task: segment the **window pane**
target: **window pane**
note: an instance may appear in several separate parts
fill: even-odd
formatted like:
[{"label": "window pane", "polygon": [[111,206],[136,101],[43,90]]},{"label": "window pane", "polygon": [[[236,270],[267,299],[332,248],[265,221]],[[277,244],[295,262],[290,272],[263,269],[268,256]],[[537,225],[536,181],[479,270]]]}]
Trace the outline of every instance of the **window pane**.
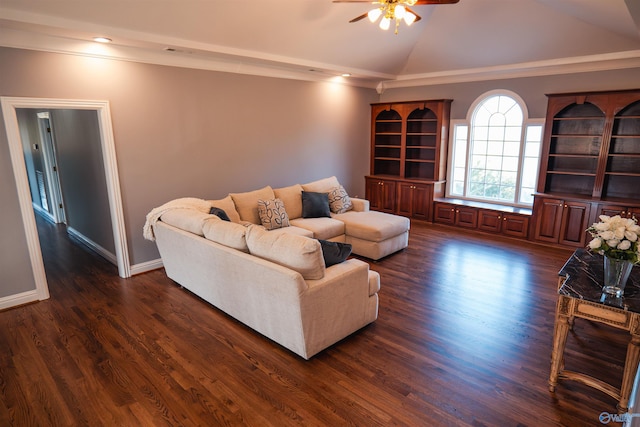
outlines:
[{"label": "window pane", "polygon": [[449,190],[451,195],[464,196],[464,187],[465,173],[467,166],[467,136],[469,127],[466,125],[454,125],[454,141],[452,165],[453,165],[452,184]]},{"label": "window pane", "polygon": [[486,154],[487,152],[487,141],[482,140],[480,141],[475,141],[472,152],[474,155],[477,154]]},{"label": "window pane", "polygon": [[520,144],[519,140],[517,141],[511,141],[505,142],[504,147],[504,155],[507,156],[518,156],[519,154],[520,148]]},{"label": "window pane", "polygon": [[531,142],[527,141],[525,145],[525,157],[533,157],[537,158],[539,157],[540,149],[540,143],[536,142]]},{"label": "window pane", "polygon": [[489,170],[501,170],[502,164],[502,157],[494,156],[487,156],[486,168]]},{"label": "window pane", "polygon": [[520,203],[533,204],[533,198],[532,193],[534,193],[537,181],[542,134],[543,125],[530,125],[526,127],[525,145],[524,150],[526,154],[522,163],[521,184],[520,195],[519,199]]}]

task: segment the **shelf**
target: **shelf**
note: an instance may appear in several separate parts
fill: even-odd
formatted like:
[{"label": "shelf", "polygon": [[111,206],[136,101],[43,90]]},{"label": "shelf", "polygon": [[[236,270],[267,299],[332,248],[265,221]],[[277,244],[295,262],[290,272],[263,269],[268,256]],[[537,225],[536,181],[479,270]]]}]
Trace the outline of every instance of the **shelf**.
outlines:
[{"label": "shelf", "polygon": [[606,171],[605,174],[608,175],[623,176],[636,177],[640,177],[640,172],[636,173],[622,172],[614,172]]},{"label": "shelf", "polygon": [[553,157],[574,158],[581,158],[594,159],[598,159],[599,155],[583,154],[569,154],[555,153],[551,153],[550,152],[549,157]]},{"label": "shelf", "polygon": [[578,171],[568,171],[554,170],[550,170],[546,173],[550,174],[563,175],[590,176],[595,177],[596,175],[595,173],[591,173]]},{"label": "shelf", "polygon": [[410,163],[435,163],[435,161],[433,160],[414,159],[413,159],[406,159],[405,162]]},{"label": "shelf", "polygon": [[386,136],[400,136],[403,134],[400,132],[376,132],[375,135]]},{"label": "shelf", "polygon": [[395,161],[400,161],[400,159],[391,157],[374,157],[375,160]]}]

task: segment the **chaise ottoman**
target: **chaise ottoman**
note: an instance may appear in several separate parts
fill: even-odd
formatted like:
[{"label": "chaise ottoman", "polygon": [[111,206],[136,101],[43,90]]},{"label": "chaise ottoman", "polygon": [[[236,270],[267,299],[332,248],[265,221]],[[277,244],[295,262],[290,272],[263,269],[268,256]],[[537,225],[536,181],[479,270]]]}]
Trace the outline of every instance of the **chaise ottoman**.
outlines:
[{"label": "chaise ottoman", "polygon": [[341,221],[345,224],[345,242],[351,244],[355,253],[374,260],[378,260],[384,257],[407,247],[410,222],[408,218],[376,211],[367,211],[363,212],[349,211],[341,214],[332,214],[332,217]]}]

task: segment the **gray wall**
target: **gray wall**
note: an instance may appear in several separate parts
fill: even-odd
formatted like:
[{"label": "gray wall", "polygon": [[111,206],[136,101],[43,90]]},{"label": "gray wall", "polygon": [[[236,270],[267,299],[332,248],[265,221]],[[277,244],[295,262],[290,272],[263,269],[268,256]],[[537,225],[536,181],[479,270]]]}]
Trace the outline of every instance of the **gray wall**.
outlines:
[{"label": "gray wall", "polygon": [[10,157],[9,148],[6,142],[6,129],[3,120],[0,120],[0,156],[0,282],[0,298],[35,290],[36,286],[31,267],[16,187]]},{"label": "gray wall", "polygon": [[91,241],[97,244],[115,256],[115,247],[103,160],[99,124],[96,111],[82,110],[51,110],[51,120],[57,152],[58,167],[65,208],[66,224]]},{"label": "gray wall", "polygon": [[[16,113],[18,120],[20,133],[27,172],[29,180],[29,186],[31,193],[33,203],[39,207],[43,208],[40,197],[39,189],[36,178],[36,171],[44,171],[44,165],[43,152],[40,146],[41,144],[38,123],[37,112],[42,110],[17,109]],[[34,149],[34,144],[38,144],[39,150]]]},{"label": "gray wall", "polygon": [[628,89],[640,89],[640,68],[630,69],[570,74],[566,75],[547,76],[497,80],[463,83],[405,88],[393,88],[385,90],[380,97],[380,102],[402,101],[432,99],[453,99],[451,115],[451,119],[465,119],[469,108],[476,99],[486,92],[497,89],[504,89],[512,91],[519,95],[525,102],[528,108],[529,118],[544,118],[546,114],[547,98],[544,94],[589,91]]},{"label": "gray wall", "polygon": [[[155,244],[142,239],[142,228],[146,215],[151,209],[177,197],[220,198],[231,192],[250,190],[269,184],[275,187],[336,175],[351,195],[364,195],[364,179],[369,167],[369,103],[377,101],[375,90],[338,85],[249,76],[5,48],[0,48],[0,96],[101,100],[108,100],[110,104],[130,258],[133,265],[159,258]],[[4,227],[21,232],[22,226],[8,153],[6,134],[3,127],[0,137],[0,153],[4,167],[1,173],[12,178],[0,184],[0,196],[7,204],[2,213],[12,220],[2,222]],[[33,289],[33,279],[23,272],[29,261],[25,255],[12,264],[13,275],[25,278],[22,290]],[[14,245],[26,247],[23,231],[19,238],[3,241],[2,251],[16,252]]]}]

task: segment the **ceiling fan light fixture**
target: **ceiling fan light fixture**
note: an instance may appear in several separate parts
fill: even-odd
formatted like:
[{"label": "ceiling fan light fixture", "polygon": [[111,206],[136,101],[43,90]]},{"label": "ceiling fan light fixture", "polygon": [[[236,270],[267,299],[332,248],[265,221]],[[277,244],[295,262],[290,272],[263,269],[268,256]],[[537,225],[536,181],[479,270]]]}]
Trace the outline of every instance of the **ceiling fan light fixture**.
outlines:
[{"label": "ceiling fan light fixture", "polygon": [[401,20],[405,15],[406,11],[405,6],[401,5],[403,4],[399,4],[395,6],[394,14],[396,20]]},{"label": "ceiling fan light fixture", "polygon": [[407,26],[410,26],[416,19],[416,15],[413,13],[407,10],[403,17],[404,20]]},{"label": "ceiling fan light fixture", "polygon": [[386,31],[387,30],[390,28],[391,19],[386,16],[381,19],[379,26],[381,29]]},{"label": "ceiling fan light fixture", "polygon": [[382,14],[382,12],[380,8],[370,10],[367,15],[371,23],[375,23],[377,20]]}]

